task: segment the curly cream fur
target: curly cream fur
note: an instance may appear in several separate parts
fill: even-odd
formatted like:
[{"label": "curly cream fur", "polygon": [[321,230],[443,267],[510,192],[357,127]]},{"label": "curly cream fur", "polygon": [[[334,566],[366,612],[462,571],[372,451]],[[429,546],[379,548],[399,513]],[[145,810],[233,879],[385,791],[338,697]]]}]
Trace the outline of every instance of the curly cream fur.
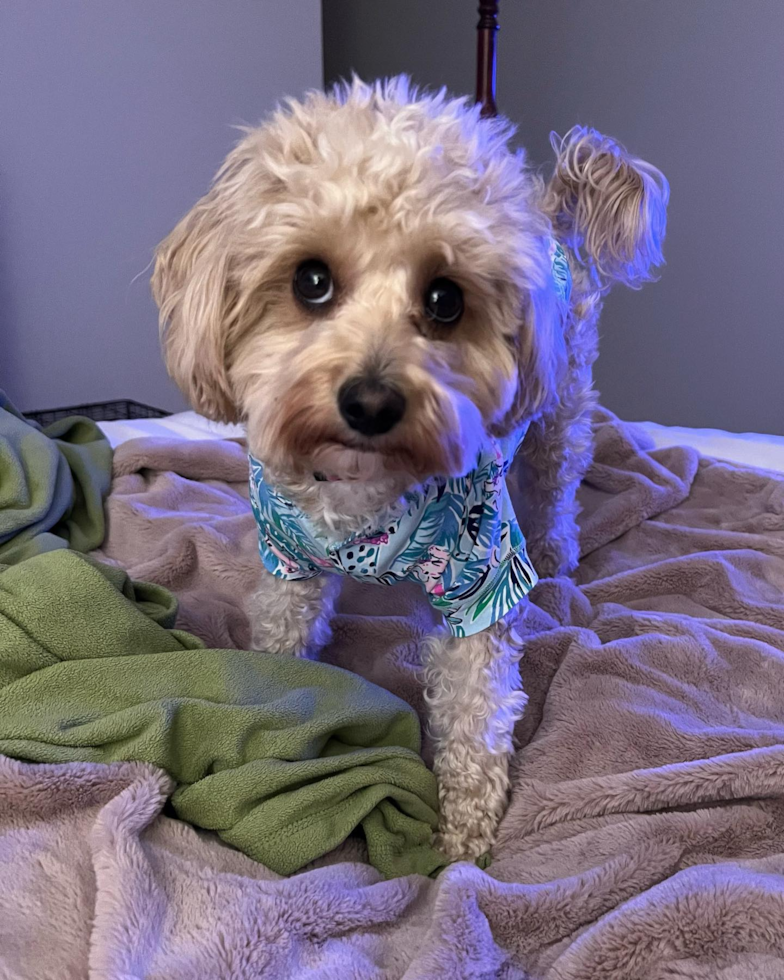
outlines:
[{"label": "curly cream fur", "polygon": [[[573,568],[577,560],[576,490],[591,458],[592,365],[597,353],[597,322],[604,294],[614,281],[639,286],[660,262],[668,188],[662,175],[595,131],[577,128],[555,144],[558,160],[549,185],[527,168],[523,152],[509,149],[513,128],[503,119],[485,119],[467,100],[417,92],[404,77],[369,85],[356,80],[328,94],[314,92],[281,108],[262,126],[246,131],[206,194],[159,247],[153,279],[168,369],[198,410],[213,418],[245,420],[250,450],[328,538],[344,539],[362,525],[397,511],[403,491],[435,475],[460,475],[470,469],[482,442],[527,420],[531,427],[512,474],[527,504],[520,518],[539,575],[557,574]],[[436,635],[427,645],[427,683],[442,800],[442,844],[452,856],[474,855],[489,846],[505,802],[512,729],[524,706],[517,665],[521,649],[504,623],[464,641]],[[250,610],[255,648],[306,656],[326,641],[335,589],[321,581],[287,582],[265,575]],[[401,422],[384,435],[365,438],[347,427],[339,412],[336,394],[345,381],[368,372],[401,390],[408,406]],[[302,308],[291,292],[297,264],[310,257],[329,263],[336,281],[336,300],[318,316]],[[446,275],[461,284],[466,312],[455,328],[440,329],[425,317],[421,299],[428,281]],[[568,248],[574,287],[566,309],[552,281],[547,240],[554,234]],[[316,482],[316,470],[341,478],[338,482]]]},{"label": "curly cream fur", "polygon": [[551,215],[556,230],[578,256],[583,249],[599,281],[606,287],[617,281],[634,288],[653,278],[652,270],[664,263],[661,248],[664,237],[669,190],[668,182],[660,171],[644,161],[631,157],[620,144],[590,128],[575,126],[563,138],[551,133],[551,144],[556,154],[556,166],[543,203],[544,210]]},{"label": "curly cream fur", "polygon": [[442,814],[439,845],[452,858],[479,857],[491,848],[497,825],[506,807],[509,785],[508,768],[514,725],[522,716],[527,698],[521,687],[519,661],[523,651],[521,641],[508,622],[501,622],[482,633],[460,639],[441,633],[429,637],[424,650],[426,699],[430,712],[430,728],[435,744],[434,762],[439,781],[439,796]]},{"label": "curly cream fur", "polygon": [[339,579],[327,576],[301,581],[276,580],[274,589],[269,587],[268,577],[264,576],[258,591],[246,603],[252,629],[251,640],[252,648],[278,654],[314,659],[320,649],[327,645],[331,636],[330,623],[338,590]]}]

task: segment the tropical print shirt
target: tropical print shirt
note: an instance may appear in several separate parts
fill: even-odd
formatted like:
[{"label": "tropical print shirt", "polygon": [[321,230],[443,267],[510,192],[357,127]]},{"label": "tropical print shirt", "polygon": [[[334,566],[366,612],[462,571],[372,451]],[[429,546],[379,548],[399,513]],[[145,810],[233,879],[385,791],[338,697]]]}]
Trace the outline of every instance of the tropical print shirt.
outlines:
[{"label": "tropical print shirt", "polygon": [[259,529],[260,554],[266,570],[284,579],[307,579],[325,572],[343,574],[370,584],[388,585],[407,580],[416,581],[424,588],[432,605],[443,613],[452,634],[464,637],[485,629],[511,611],[536,583],[537,576],[527,556],[524,540],[516,520],[504,479],[509,464],[500,442],[493,442],[479,457],[476,468],[463,477],[433,479],[404,495],[401,510],[339,542],[328,539],[291,500],[264,480],[264,466],[251,455],[250,460],[250,499]]}]

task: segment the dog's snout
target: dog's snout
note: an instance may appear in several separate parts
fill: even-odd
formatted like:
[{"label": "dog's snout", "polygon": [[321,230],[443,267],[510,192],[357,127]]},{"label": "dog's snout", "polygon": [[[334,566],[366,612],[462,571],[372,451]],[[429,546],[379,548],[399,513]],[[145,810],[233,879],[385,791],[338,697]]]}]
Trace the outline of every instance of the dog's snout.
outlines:
[{"label": "dog's snout", "polygon": [[402,418],[405,412],[406,404],[404,395],[396,388],[375,379],[355,378],[346,382],[341,388],[338,394],[338,407],[343,418],[350,427],[365,436],[381,435],[391,430]]}]

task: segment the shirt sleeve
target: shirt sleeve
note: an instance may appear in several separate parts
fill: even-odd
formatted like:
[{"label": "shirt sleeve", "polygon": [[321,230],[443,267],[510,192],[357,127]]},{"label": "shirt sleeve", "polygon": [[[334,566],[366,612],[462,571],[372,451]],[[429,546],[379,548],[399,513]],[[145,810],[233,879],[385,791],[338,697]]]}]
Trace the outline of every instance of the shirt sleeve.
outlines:
[{"label": "shirt sleeve", "polygon": [[432,605],[443,614],[450,632],[457,637],[465,637],[484,631],[510,613],[537,583],[538,578],[523,546],[519,551],[509,554],[497,568],[488,571],[487,577],[458,595],[429,596]]},{"label": "shirt sleeve", "polygon": [[262,562],[266,570],[278,578],[292,581],[310,579],[318,576],[322,571],[305,557],[296,556],[292,550],[270,536],[263,528],[259,528],[259,549]]},{"label": "shirt sleeve", "polygon": [[286,525],[280,517],[276,519],[273,502],[263,480],[263,466],[250,455],[249,497],[251,506],[258,530],[259,552],[265,569],[276,577],[288,580],[303,580],[315,577],[320,574],[320,569],[308,558],[304,548],[297,547],[297,538],[294,529],[289,533],[285,532]]}]

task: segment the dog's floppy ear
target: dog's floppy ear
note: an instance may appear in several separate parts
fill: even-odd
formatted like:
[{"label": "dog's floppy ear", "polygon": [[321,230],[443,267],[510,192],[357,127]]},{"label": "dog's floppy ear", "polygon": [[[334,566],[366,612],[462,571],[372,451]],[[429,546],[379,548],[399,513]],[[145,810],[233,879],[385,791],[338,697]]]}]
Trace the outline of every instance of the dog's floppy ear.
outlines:
[{"label": "dog's floppy ear", "polygon": [[237,421],[237,411],[226,369],[227,344],[230,338],[233,302],[229,279],[230,253],[222,232],[216,193],[213,188],[179,223],[157,249],[152,284],[153,295],[159,307],[161,335],[165,361],[169,373],[197,411],[217,421]]},{"label": "dog's floppy ear", "polygon": [[655,268],[663,264],[662,245],[666,228],[666,209],[669,197],[669,185],[663,174],[650,164],[630,156],[623,146],[593,129],[577,126],[562,138],[551,133],[551,144],[556,154],[554,174],[546,189],[544,207],[551,219],[556,235],[593,269],[603,289],[618,281],[635,289],[655,277]]}]

